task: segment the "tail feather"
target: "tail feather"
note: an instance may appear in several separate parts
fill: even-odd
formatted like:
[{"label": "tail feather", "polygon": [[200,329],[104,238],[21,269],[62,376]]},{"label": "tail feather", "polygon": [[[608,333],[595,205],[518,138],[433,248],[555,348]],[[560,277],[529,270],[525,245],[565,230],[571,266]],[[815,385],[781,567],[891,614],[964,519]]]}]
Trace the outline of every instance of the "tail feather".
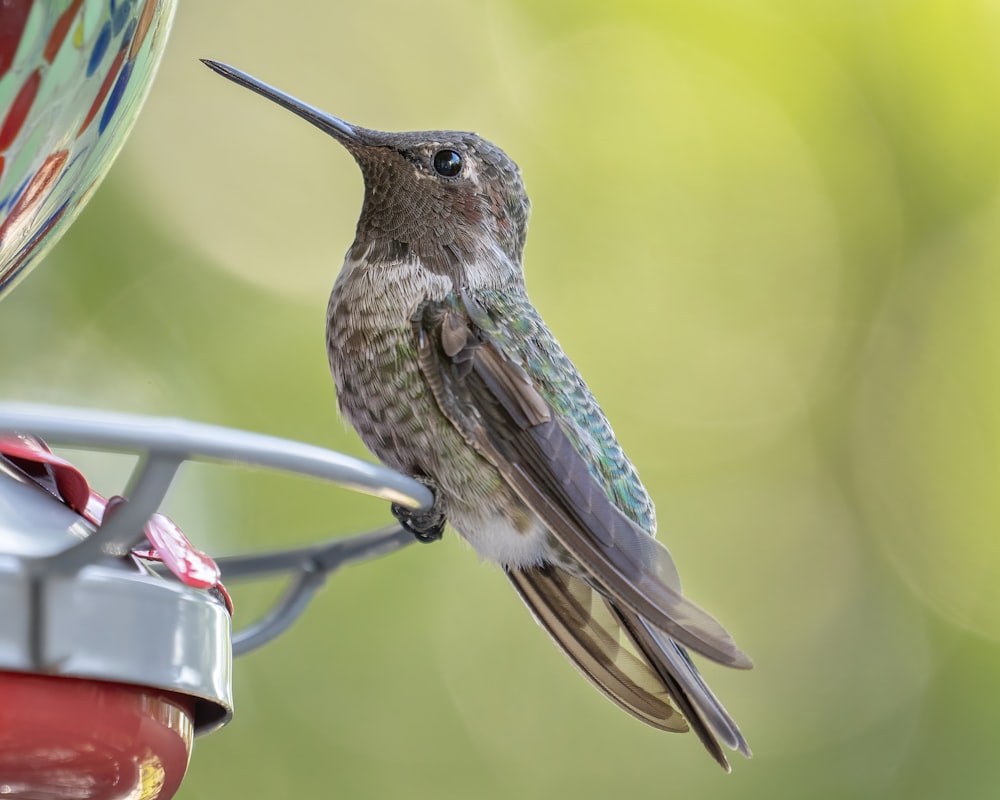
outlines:
[{"label": "tail feather", "polygon": [[709,688],[684,649],[662,632],[650,625],[630,611],[614,608],[616,616],[637,642],[644,655],[660,677],[678,708],[708,751],[728,773],[731,769],[719,742],[749,758],[753,753],[734,720]]},{"label": "tail feather", "polygon": [[508,577],[537,620],[579,670],[612,701],[634,716],[653,727],[674,732],[693,730],[716,761],[729,772],[730,766],[719,742],[750,757],[750,748],[732,718],[707,686],[683,648],[632,611],[619,607],[583,579],[573,575],[552,564],[507,572]]}]

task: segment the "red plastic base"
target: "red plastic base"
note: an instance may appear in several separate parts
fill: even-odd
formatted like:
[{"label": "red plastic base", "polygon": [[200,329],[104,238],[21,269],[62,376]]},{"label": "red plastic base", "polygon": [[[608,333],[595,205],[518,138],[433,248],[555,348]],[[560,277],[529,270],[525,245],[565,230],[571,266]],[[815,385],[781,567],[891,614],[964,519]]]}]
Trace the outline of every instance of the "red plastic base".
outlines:
[{"label": "red plastic base", "polygon": [[69,678],[0,672],[0,797],[33,800],[136,798],[166,800],[175,794],[186,771],[193,743],[193,703],[187,698],[149,688]]}]

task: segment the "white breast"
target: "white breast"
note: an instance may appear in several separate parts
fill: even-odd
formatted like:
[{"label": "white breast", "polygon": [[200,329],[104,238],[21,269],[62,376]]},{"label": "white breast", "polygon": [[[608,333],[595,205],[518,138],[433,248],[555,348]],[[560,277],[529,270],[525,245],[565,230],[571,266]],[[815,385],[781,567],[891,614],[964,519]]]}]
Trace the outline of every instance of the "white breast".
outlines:
[{"label": "white breast", "polygon": [[483,515],[463,513],[455,510],[449,515],[449,522],[472,546],[481,558],[511,568],[520,568],[540,565],[550,557],[549,533],[537,520],[526,532],[519,531],[509,519],[501,514]]}]

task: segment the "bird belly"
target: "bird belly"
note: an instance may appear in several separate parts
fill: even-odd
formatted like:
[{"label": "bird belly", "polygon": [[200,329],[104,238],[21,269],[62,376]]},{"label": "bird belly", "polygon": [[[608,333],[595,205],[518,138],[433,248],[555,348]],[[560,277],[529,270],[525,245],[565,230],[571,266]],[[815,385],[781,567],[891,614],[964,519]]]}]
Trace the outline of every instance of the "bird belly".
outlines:
[{"label": "bird belly", "polygon": [[551,553],[550,538],[547,530],[531,512],[516,499],[504,508],[483,514],[481,509],[458,505],[448,516],[448,520],[464,539],[470,543],[480,557],[508,568],[517,569],[538,566],[549,560]]}]

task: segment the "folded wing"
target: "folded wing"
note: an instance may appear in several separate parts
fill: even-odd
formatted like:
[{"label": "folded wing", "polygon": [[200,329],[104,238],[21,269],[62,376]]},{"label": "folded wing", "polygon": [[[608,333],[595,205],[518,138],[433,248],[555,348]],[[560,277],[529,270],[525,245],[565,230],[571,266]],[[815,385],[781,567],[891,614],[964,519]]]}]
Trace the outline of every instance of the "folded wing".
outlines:
[{"label": "folded wing", "polygon": [[624,608],[672,638],[716,662],[745,669],[753,664],[714,618],[682,595],[676,569],[667,549],[623,514],[610,500],[526,373],[474,322],[458,301],[425,304],[414,318],[413,327],[420,365],[439,407],[472,447],[487,459],[586,572],[590,580]]}]

